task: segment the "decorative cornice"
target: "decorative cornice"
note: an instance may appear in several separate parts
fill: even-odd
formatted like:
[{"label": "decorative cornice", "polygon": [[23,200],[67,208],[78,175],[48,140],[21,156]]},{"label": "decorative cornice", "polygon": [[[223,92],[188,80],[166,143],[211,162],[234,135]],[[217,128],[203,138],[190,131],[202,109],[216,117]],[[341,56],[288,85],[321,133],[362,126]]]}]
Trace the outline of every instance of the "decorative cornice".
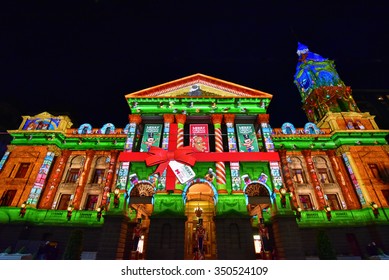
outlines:
[{"label": "decorative cornice", "polygon": [[127,118],[129,118],[129,122],[132,123],[136,123],[138,126],[142,121],[141,115],[137,114],[132,114]]}]

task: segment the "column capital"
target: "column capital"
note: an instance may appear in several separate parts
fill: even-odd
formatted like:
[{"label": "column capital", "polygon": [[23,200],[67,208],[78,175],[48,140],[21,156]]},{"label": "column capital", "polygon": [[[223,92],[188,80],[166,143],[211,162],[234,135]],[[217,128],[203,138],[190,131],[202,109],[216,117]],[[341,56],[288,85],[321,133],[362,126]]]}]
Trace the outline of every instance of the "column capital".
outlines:
[{"label": "column capital", "polygon": [[223,115],[221,114],[212,114],[211,117],[212,122],[215,126],[215,124],[219,124],[219,125],[221,124],[223,119]]},{"label": "column capital", "polygon": [[286,156],[287,150],[285,149],[279,149],[278,152],[281,158],[286,158]]},{"label": "column capital", "polygon": [[235,118],[235,114],[224,114],[224,122],[227,123],[234,123]]},{"label": "column capital", "polygon": [[10,152],[14,151],[14,150],[16,147],[16,145],[7,145],[7,151]]},{"label": "column capital", "polygon": [[258,123],[269,123],[269,114],[258,114],[257,119]]},{"label": "column capital", "polygon": [[89,157],[93,157],[95,155],[96,151],[94,150],[87,150],[86,152],[86,156]]},{"label": "column capital", "polygon": [[311,155],[311,150],[302,150],[301,153],[302,153],[304,157],[310,157]]},{"label": "column capital", "polygon": [[179,124],[185,124],[186,120],[186,115],[184,114],[179,114],[175,115],[176,122]]},{"label": "column capital", "polygon": [[332,149],[328,150],[326,150],[326,153],[328,157],[332,157],[336,156],[336,151]]},{"label": "column capital", "polygon": [[172,114],[165,114],[163,115],[164,123],[174,123],[174,115]]},{"label": "column capital", "polygon": [[56,155],[54,156],[61,156],[62,154],[62,153],[61,149],[54,145],[49,145],[48,147],[48,151],[51,152],[52,152]]},{"label": "column capital", "polygon": [[128,117],[130,123],[136,123],[137,125],[141,123],[142,120],[141,115],[137,114],[130,114]]}]

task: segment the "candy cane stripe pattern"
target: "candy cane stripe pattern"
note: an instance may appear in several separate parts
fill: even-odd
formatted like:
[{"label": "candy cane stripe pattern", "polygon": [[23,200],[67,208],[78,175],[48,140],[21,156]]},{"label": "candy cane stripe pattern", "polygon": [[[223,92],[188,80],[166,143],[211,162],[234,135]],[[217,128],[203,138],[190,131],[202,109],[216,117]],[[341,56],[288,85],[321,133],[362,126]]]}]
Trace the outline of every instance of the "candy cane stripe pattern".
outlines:
[{"label": "candy cane stripe pattern", "polygon": [[[214,114],[213,116],[212,114],[212,120],[214,124],[215,130],[215,148],[216,152],[223,152],[223,145],[221,128],[221,124],[223,116],[218,114]],[[217,184],[225,185],[226,183],[226,177],[225,166],[224,162],[216,162],[216,170]]]},{"label": "candy cane stripe pattern", "polygon": [[180,115],[176,115],[176,121],[178,125],[177,136],[177,148],[183,147],[184,143],[184,126],[186,119],[186,115],[182,115],[184,114]]}]

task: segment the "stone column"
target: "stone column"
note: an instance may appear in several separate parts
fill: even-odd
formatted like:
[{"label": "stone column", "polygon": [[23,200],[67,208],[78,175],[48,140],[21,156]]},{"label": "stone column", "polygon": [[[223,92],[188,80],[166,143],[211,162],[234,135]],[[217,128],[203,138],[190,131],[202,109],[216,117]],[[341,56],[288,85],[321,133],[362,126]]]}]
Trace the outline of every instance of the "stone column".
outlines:
[{"label": "stone column", "polygon": [[[219,153],[223,153],[223,144],[221,128],[221,124],[223,119],[223,115],[219,114],[213,114],[211,116],[214,127],[215,135],[215,151]],[[227,193],[226,188],[226,178],[225,163],[220,161],[215,163],[216,167],[216,181],[218,185],[218,192],[221,193]]]},{"label": "stone column", "polygon": [[345,146],[343,146],[337,151],[341,154],[347,170],[349,174],[356,193],[357,193],[358,198],[363,208],[364,207],[371,207],[368,203],[372,201],[360,174],[357,166],[352,155],[349,150],[349,147]]},{"label": "stone column", "polygon": [[280,156],[281,162],[281,166],[284,178],[285,184],[287,189],[292,195],[291,194],[292,199],[292,203],[295,209],[298,208],[298,204],[294,188],[294,186],[290,173],[287,160],[286,157],[286,150],[284,149],[278,151]]},{"label": "stone column", "polygon": [[184,145],[184,125],[186,121],[186,115],[184,114],[178,114],[180,115],[175,115],[176,121],[178,125],[177,136],[177,148],[183,147]]},{"label": "stone column", "polygon": [[[224,121],[227,127],[227,134],[229,150],[230,153],[237,152],[237,140],[235,134],[235,130],[234,125],[235,115],[233,114],[225,114],[224,117]],[[230,162],[231,183],[232,185],[232,192],[242,192],[241,188],[240,167],[240,163],[238,162]]]},{"label": "stone column", "polygon": [[[175,117],[177,124],[177,143],[176,148],[179,148],[184,146],[184,127],[186,120],[186,115],[184,114],[177,114],[179,115],[175,115]],[[182,193],[182,190],[176,187],[174,191],[176,193]],[[175,182],[175,186],[179,185],[180,183],[178,179],[176,179]]]},{"label": "stone column", "polygon": [[87,181],[88,177],[90,171],[93,158],[95,154],[95,150],[89,150],[87,151],[86,152],[86,158],[81,174],[79,178],[78,184],[75,191],[74,197],[72,203],[75,210],[79,210],[81,205],[81,201]]},{"label": "stone column", "polygon": [[334,150],[327,150],[326,153],[330,160],[332,168],[333,168],[338,183],[341,188],[348,209],[359,209],[360,205],[354,191],[351,183],[343,167],[343,164],[340,158],[336,155],[336,151]]},{"label": "stone column", "polygon": [[326,205],[327,204],[324,197],[324,194],[321,188],[315,169],[311,156],[311,150],[303,150],[302,153],[306,162],[308,170],[315,193],[317,199],[318,205],[318,210],[323,210]]},{"label": "stone column", "polygon": [[110,161],[103,191],[102,202],[101,200],[101,205],[105,206],[107,202],[108,196],[108,195],[111,191],[116,167],[119,151],[115,150],[113,150],[112,152],[111,150]]},{"label": "stone column", "polygon": [[38,208],[45,209],[51,209],[57,189],[61,181],[61,179],[66,168],[66,164],[71,154],[71,150],[62,150],[56,159],[52,170],[51,175],[42,194],[42,198],[38,205]]}]

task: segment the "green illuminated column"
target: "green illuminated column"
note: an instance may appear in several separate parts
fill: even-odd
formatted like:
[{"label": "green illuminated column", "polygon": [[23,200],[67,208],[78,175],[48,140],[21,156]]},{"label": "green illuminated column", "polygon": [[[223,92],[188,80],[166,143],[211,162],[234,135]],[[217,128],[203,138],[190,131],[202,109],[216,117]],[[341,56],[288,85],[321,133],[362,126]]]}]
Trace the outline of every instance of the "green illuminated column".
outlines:
[{"label": "green illuminated column", "polygon": [[86,159],[79,178],[78,184],[75,191],[74,197],[72,202],[73,206],[76,210],[80,209],[81,204],[81,200],[84,192],[85,187],[91,167],[92,161],[95,154],[95,150],[89,150],[87,151],[86,152]]}]

